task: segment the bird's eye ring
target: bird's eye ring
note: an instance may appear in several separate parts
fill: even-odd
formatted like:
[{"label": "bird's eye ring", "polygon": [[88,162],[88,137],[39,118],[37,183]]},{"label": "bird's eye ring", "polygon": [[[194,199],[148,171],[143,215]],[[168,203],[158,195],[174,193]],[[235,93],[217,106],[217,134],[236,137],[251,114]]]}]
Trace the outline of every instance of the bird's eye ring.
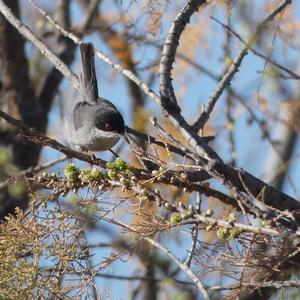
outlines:
[{"label": "bird's eye ring", "polygon": [[106,123],[104,125],[105,131],[112,131],[112,128],[110,124]]}]

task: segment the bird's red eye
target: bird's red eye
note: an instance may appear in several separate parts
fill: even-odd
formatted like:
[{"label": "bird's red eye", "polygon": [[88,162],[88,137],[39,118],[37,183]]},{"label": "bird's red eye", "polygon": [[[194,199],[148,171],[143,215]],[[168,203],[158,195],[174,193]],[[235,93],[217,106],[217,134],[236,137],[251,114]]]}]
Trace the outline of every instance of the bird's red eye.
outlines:
[{"label": "bird's red eye", "polygon": [[110,124],[106,123],[104,124],[105,130],[106,131],[112,131],[112,128]]}]

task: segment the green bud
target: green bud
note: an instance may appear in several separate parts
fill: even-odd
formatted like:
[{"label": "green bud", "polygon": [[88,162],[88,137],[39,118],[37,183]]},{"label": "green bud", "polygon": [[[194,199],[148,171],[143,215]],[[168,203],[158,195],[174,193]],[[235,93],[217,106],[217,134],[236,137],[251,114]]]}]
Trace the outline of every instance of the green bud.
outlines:
[{"label": "green bud", "polygon": [[4,147],[0,147],[0,166],[3,166],[11,161],[12,157],[12,156],[8,149]]},{"label": "green bud", "polygon": [[132,174],[132,170],[129,168],[125,170],[124,174],[130,176]]},{"label": "green bud", "polygon": [[115,159],[114,164],[116,167],[121,168],[126,167],[127,165],[127,163],[125,161],[118,157],[118,158]]},{"label": "green bud", "polygon": [[90,170],[88,169],[84,169],[80,171],[80,175],[78,176],[81,180],[82,178],[82,181],[89,181],[90,179]]},{"label": "green bud", "polygon": [[117,175],[117,172],[110,169],[111,170],[108,170],[107,174],[110,179],[114,179]]},{"label": "green bud", "polygon": [[90,173],[91,179],[94,180],[98,180],[102,178],[103,176],[103,175],[100,169],[94,168],[93,168]]},{"label": "green bud", "polygon": [[171,224],[176,224],[181,222],[182,220],[182,219],[181,215],[177,214],[174,214],[172,215],[170,220]]},{"label": "green bud", "polygon": [[122,177],[120,179],[120,183],[124,186],[128,186],[129,184],[129,182],[126,178]]},{"label": "green bud", "polygon": [[26,185],[24,181],[19,181],[8,185],[8,193],[14,198],[19,198],[23,197],[26,190]]},{"label": "green bud", "polygon": [[229,233],[228,229],[224,228],[219,228],[217,231],[217,237],[222,240],[224,240],[228,238],[230,235],[230,231]]},{"label": "green bud", "polygon": [[189,219],[193,214],[194,213],[190,211],[186,211],[186,212],[182,214],[182,219],[185,220]]},{"label": "green bud", "polygon": [[96,213],[97,209],[97,205],[93,204],[90,204],[86,205],[83,211],[84,214],[88,215],[92,215]]},{"label": "green bud", "polygon": [[80,174],[80,170],[74,163],[70,163],[66,165],[64,172],[65,176],[68,180],[73,181],[78,180]]},{"label": "green bud", "polygon": [[235,227],[232,231],[231,229],[230,236],[233,240],[234,239],[238,238],[240,236],[241,232],[242,231],[236,228]]},{"label": "green bud", "polygon": [[147,189],[143,188],[142,191],[142,195],[144,196],[148,196],[149,195],[149,191],[148,193]]},{"label": "green bud", "polygon": [[107,161],[106,166],[108,169],[112,169],[114,167],[114,163],[112,162],[108,162]]}]

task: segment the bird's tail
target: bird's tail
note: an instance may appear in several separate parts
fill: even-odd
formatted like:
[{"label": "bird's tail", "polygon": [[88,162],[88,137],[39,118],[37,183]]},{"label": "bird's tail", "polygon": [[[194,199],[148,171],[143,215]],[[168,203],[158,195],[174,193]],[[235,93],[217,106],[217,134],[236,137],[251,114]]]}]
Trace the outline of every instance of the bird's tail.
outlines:
[{"label": "bird's tail", "polygon": [[97,103],[98,95],[98,90],[95,66],[94,49],[93,44],[89,43],[83,43],[79,45],[81,46],[80,47],[82,66],[82,72],[80,78],[80,88],[83,99],[85,101],[92,104]]}]

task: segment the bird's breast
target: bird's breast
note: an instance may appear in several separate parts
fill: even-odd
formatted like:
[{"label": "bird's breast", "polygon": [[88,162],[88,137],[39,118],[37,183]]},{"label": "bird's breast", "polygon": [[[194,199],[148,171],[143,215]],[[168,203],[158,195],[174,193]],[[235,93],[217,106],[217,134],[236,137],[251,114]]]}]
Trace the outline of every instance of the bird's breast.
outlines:
[{"label": "bird's breast", "polygon": [[87,150],[98,151],[103,151],[107,150],[111,148],[118,142],[120,138],[119,135],[115,134],[114,134],[107,136],[108,135],[104,136],[102,135],[91,139],[91,140],[88,146],[89,149]]},{"label": "bird's breast", "polygon": [[93,151],[105,151],[111,148],[119,141],[120,137],[117,133],[112,132],[108,132],[100,130],[95,127],[91,128],[91,126],[84,126],[78,130],[75,131],[74,143],[81,147],[83,149]]}]

